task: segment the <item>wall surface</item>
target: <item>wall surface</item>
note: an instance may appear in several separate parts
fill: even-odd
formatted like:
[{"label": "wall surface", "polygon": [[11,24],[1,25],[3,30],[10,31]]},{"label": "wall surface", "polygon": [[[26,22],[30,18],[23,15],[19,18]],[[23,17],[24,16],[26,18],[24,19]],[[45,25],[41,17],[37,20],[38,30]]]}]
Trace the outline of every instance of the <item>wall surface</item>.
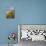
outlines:
[{"label": "wall surface", "polygon": [[18,20],[19,24],[46,24],[46,0],[17,0],[16,3],[16,14],[19,18],[19,22]]},{"label": "wall surface", "polygon": [[[0,0],[0,44],[4,43],[2,44],[7,43],[8,43],[8,41],[7,37],[10,31],[11,32],[16,32],[16,35],[18,31],[17,30],[17,24],[46,24],[46,0]],[[15,11],[16,17],[15,19],[10,19],[10,20],[5,18],[5,13],[9,7],[10,7],[13,6],[14,7],[16,12]],[[17,40],[16,41],[17,43]]]},{"label": "wall surface", "polygon": [[[0,44],[5,44],[9,42],[8,38],[8,34],[11,32],[16,32],[17,35],[17,25],[18,21],[17,23],[17,17],[14,19],[7,19],[6,16],[6,10],[7,12],[8,8],[13,7],[16,9],[16,3],[15,2],[17,1],[13,0],[0,0]],[[17,43],[17,38],[15,42]],[[17,16],[17,15],[16,14],[16,16]]]}]

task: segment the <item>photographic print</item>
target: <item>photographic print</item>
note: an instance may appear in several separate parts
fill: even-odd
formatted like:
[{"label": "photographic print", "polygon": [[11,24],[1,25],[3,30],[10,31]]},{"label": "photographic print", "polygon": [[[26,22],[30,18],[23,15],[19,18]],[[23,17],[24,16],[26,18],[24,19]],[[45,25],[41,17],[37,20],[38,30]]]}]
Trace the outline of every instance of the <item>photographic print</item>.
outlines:
[{"label": "photographic print", "polygon": [[31,42],[33,45],[34,41],[35,43],[38,42],[36,43],[41,42],[39,43],[44,42],[46,42],[46,25],[39,25],[35,24],[37,25],[33,24],[35,25],[31,24],[22,24],[18,25],[18,30],[19,36],[18,34],[20,45],[20,46],[24,46],[25,45],[26,46],[28,43],[28,46],[31,46]]},{"label": "photographic print", "polygon": [[6,18],[9,19],[7,18],[11,19],[14,19],[15,17],[15,11],[14,7],[10,7],[12,8],[8,8],[8,11],[6,11]]}]

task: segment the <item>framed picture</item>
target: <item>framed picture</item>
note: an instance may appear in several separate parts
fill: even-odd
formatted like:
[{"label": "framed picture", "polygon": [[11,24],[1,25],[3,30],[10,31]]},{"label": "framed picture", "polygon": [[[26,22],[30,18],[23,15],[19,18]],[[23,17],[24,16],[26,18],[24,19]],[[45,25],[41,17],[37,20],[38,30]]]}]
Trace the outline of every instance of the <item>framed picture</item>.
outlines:
[{"label": "framed picture", "polygon": [[38,41],[46,41],[46,25],[38,25],[26,24],[22,24],[18,25],[18,32],[19,36],[18,34],[19,39],[19,43],[21,40],[25,40]]},{"label": "framed picture", "polygon": [[12,6],[11,9],[10,7],[6,13],[6,18],[9,19],[14,19],[15,17],[15,10]]}]

